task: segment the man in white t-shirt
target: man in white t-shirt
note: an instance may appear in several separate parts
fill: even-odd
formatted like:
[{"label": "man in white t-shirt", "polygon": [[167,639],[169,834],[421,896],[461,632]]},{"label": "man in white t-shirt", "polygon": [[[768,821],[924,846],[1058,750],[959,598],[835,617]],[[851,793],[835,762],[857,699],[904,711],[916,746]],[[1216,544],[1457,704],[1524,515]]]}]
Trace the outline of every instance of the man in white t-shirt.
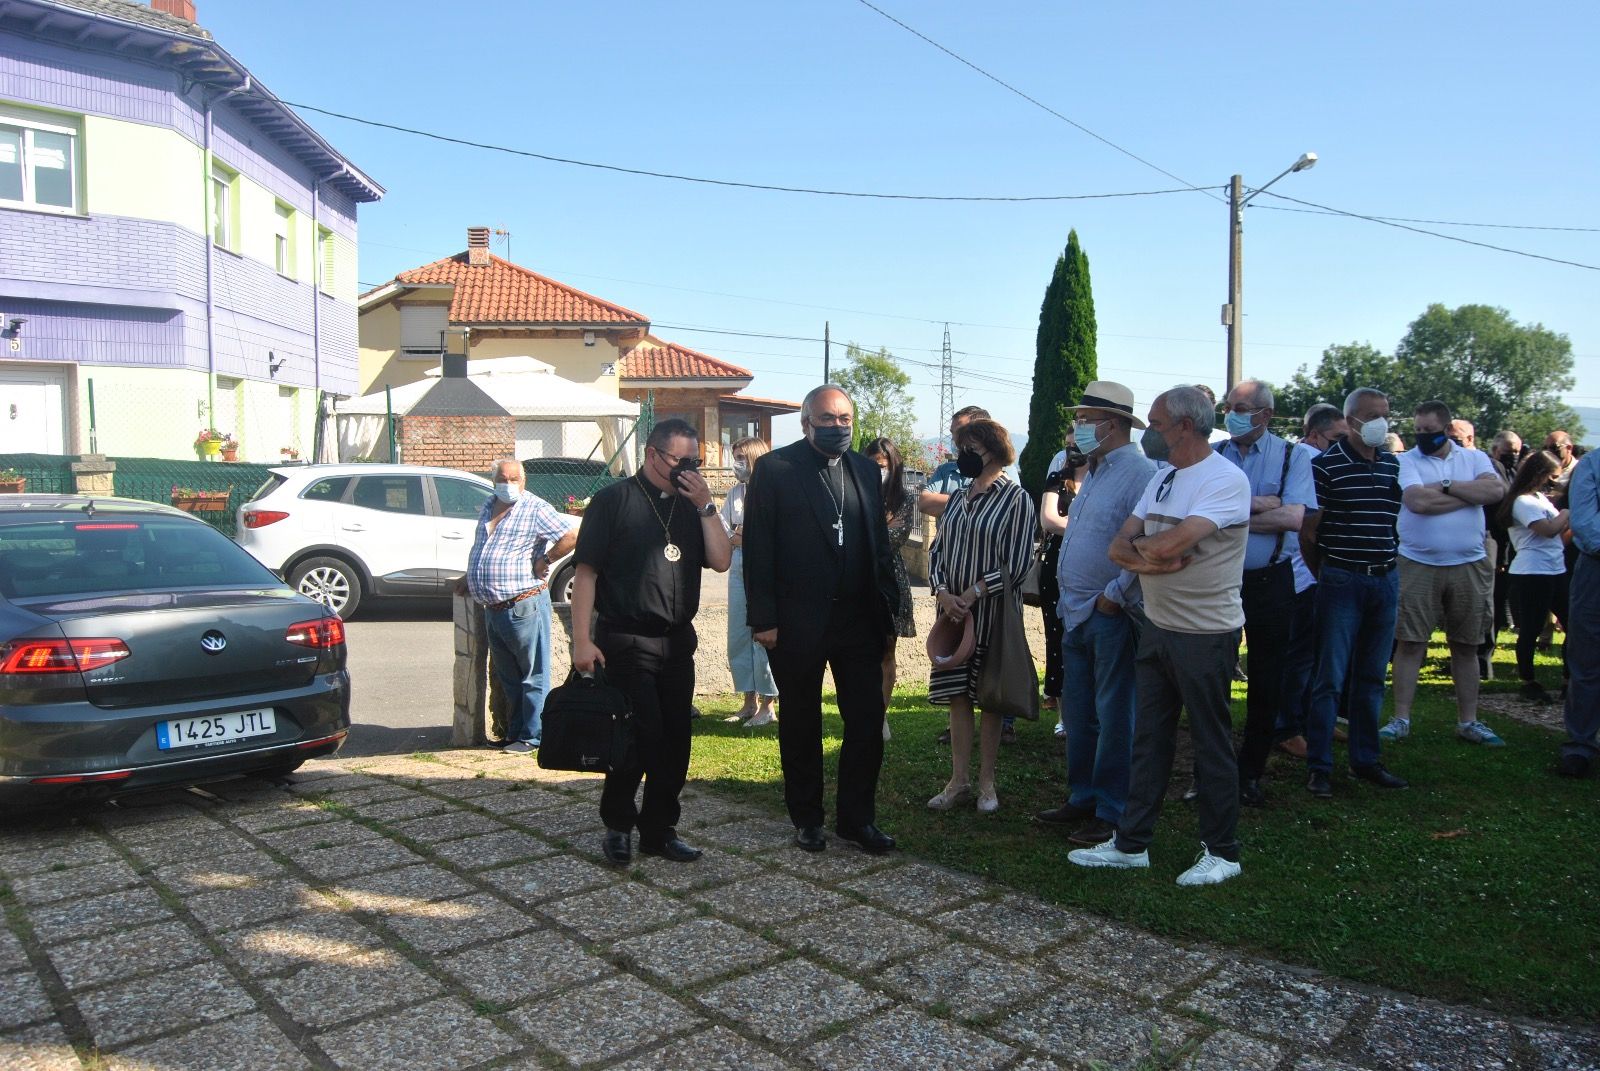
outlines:
[{"label": "man in white t-shirt", "polygon": [[1239,806],[1238,769],[1233,748],[1229,694],[1245,616],[1240,594],[1251,510],[1250,482],[1243,472],[1207,445],[1217,415],[1211,401],[1197,389],[1183,385],[1160,395],[1150,410],[1148,426],[1166,442],[1171,467],[1156,472],[1127,522],[1110,542],[1110,560],[1141,577],[1147,625],[1142,629],[1135,663],[1136,719],[1129,797],[1114,837],[1100,845],[1070,852],[1068,860],[1079,866],[1121,868],[1148,867],[1148,852],[1172,770],[1180,712],[1187,707],[1194,746],[1199,829],[1204,849],[1196,863],[1176,880],[1182,886],[1216,884],[1241,873],[1236,829]]},{"label": "man in white t-shirt", "polygon": [[1426,401],[1415,408],[1415,446],[1399,457],[1402,504],[1398,519],[1400,592],[1393,671],[1395,714],[1378,734],[1386,743],[1405,739],[1410,733],[1410,718],[1421,665],[1434,629],[1442,625],[1448,642],[1458,713],[1457,737],[1466,742],[1503,747],[1503,741],[1477,717],[1479,686],[1478,647],[1487,631],[1492,610],[1493,562],[1486,557],[1484,507],[1500,501],[1507,490],[1484,453],[1457,446],[1449,437],[1452,414],[1443,401]]}]

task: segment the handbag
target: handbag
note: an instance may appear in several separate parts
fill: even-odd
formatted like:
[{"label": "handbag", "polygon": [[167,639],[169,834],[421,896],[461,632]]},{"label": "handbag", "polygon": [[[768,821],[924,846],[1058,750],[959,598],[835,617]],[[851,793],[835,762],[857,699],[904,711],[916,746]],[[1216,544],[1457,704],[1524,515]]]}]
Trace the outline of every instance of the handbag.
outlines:
[{"label": "handbag", "polygon": [[1021,607],[1007,585],[999,596],[1000,603],[991,641],[978,671],[976,704],[983,712],[1023,718],[1035,721],[1039,718],[1039,678],[1024,628]]},{"label": "handbag", "polygon": [[633,768],[636,763],[636,731],[628,698],[622,690],[605,683],[603,667],[597,667],[592,675],[584,675],[574,667],[564,683],[548,692],[542,714],[541,742],[536,760],[541,769],[599,773],[617,772]]},{"label": "handbag", "polygon": [[1030,563],[1020,585],[1020,595],[1024,604],[1031,606],[1040,606],[1042,601],[1041,580],[1043,546],[1042,542],[1030,557]]}]

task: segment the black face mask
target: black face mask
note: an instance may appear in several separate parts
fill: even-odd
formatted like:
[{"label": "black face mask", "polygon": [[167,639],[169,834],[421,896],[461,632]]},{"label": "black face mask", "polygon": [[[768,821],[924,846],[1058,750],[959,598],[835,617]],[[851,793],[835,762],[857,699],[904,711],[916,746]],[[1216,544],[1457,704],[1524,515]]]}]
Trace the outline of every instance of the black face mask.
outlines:
[{"label": "black face mask", "polygon": [[1443,432],[1423,433],[1419,432],[1416,436],[1416,445],[1424,454],[1431,455],[1436,454],[1443,449],[1447,442],[1451,441],[1448,435]]},{"label": "black face mask", "polygon": [[842,455],[850,446],[854,430],[848,425],[836,425],[832,426],[812,426],[812,442],[817,449],[827,456],[834,457]]},{"label": "black face mask", "polygon": [[1143,451],[1150,460],[1159,462],[1168,460],[1169,454],[1169,447],[1163,435],[1153,428],[1147,428],[1142,435],[1140,444]]},{"label": "black face mask", "polygon": [[970,479],[975,478],[981,474],[984,468],[984,461],[981,455],[977,451],[970,449],[963,449],[958,452],[956,461],[957,471],[963,476]]}]

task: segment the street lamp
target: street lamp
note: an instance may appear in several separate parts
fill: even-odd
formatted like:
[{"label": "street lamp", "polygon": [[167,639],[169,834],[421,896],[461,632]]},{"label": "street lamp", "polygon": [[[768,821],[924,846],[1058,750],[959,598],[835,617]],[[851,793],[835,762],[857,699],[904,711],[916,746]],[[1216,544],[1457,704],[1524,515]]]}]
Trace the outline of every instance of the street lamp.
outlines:
[{"label": "street lamp", "polygon": [[1229,206],[1229,302],[1222,307],[1221,323],[1227,328],[1227,354],[1226,387],[1229,392],[1243,377],[1242,332],[1242,224],[1244,207],[1255,197],[1288,174],[1311,169],[1319,159],[1315,152],[1305,152],[1293,164],[1247,197],[1243,196],[1242,176],[1236,174],[1231,178]]}]

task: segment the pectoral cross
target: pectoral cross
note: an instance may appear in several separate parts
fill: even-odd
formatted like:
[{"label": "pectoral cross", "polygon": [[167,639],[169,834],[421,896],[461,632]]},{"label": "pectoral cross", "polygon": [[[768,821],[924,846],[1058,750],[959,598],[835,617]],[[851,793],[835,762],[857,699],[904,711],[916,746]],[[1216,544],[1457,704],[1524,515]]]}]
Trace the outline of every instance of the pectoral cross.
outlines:
[{"label": "pectoral cross", "polygon": [[838,520],[831,526],[837,531],[837,545],[842,548],[843,545],[843,527],[842,520]]}]

